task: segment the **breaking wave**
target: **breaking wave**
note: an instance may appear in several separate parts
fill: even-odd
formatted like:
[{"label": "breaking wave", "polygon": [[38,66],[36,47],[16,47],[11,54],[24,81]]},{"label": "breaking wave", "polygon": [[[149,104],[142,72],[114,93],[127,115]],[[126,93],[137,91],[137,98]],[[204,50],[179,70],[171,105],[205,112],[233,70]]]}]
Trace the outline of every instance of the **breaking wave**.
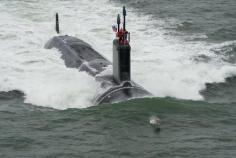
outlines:
[{"label": "breaking wave", "polygon": [[[112,40],[114,36],[110,28],[112,24],[115,24],[117,12],[121,11],[121,5],[108,0],[94,1],[81,0],[79,1],[39,1],[11,1],[3,0],[0,5],[2,25],[0,23],[0,47],[1,51],[0,66],[0,91],[21,90],[25,95],[25,102],[41,106],[45,106],[59,109],[74,108],[85,108],[92,105],[91,101],[98,90],[98,85],[93,78],[83,72],[78,72],[78,69],[65,68],[63,60],[60,59],[60,53],[56,50],[46,50],[43,48],[46,41],[54,35],[54,16],[57,11],[61,16],[61,27],[63,33],[76,36],[86,41],[102,54],[111,60]],[[132,78],[155,95],[159,97],[164,97],[168,96],[182,99],[201,100],[204,98],[199,92],[205,88],[205,83],[224,82],[227,77],[235,75],[236,71],[234,63],[222,60],[222,56],[218,55],[215,50],[226,47],[227,43],[219,44],[213,44],[202,41],[185,41],[186,37],[174,36],[161,26],[168,25],[165,21],[151,16],[136,12],[135,9],[128,8],[128,28],[131,33],[132,59]],[[194,39],[197,35],[192,35]],[[210,60],[200,60],[205,58]],[[190,34],[187,38],[191,38]]]}]

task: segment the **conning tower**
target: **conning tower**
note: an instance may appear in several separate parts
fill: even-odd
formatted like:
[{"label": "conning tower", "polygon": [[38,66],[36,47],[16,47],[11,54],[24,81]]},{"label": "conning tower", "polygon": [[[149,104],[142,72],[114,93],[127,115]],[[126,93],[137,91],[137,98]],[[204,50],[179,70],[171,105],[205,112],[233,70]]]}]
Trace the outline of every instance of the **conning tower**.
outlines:
[{"label": "conning tower", "polygon": [[116,39],[113,40],[113,76],[116,83],[120,84],[124,81],[130,81],[131,79],[131,65],[130,60],[131,54],[130,56],[131,48],[129,43],[130,41],[130,34],[126,29],[126,10],[124,6],[123,9],[123,28],[120,27],[120,16],[118,13],[117,20]]}]

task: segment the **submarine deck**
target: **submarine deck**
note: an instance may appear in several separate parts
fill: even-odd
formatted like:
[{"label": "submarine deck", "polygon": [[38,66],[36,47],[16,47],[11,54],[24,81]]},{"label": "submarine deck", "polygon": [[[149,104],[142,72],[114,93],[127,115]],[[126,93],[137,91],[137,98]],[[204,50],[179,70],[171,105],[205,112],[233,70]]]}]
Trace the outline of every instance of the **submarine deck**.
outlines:
[{"label": "submarine deck", "polygon": [[102,73],[109,65],[113,64],[96,51],[87,43],[75,37],[64,35],[66,36],[56,36],[54,37],[46,43],[45,48],[49,49],[53,48],[57,48],[62,54],[61,58],[65,61],[65,66],[73,68],[77,68],[81,71],[85,71],[92,76],[99,82],[102,88],[106,89],[104,93],[98,94],[95,98],[95,104],[110,103],[126,100],[133,98],[148,96],[152,96],[152,94],[147,91],[142,87],[136,83],[132,81],[126,81],[120,84],[115,82],[112,74],[101,75],[101,71]]}]

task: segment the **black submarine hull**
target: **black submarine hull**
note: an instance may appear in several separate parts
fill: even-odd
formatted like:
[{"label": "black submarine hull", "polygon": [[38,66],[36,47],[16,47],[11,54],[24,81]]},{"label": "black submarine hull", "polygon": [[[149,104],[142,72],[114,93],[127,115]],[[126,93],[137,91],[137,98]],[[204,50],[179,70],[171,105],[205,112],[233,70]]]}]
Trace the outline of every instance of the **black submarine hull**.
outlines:
[{"label": "black submarine hull", "polygon": [[[72,68],[78,68],[79,71],[86,71],[90,75],[94,77],[97,82],[98,80],[103,91],[98,94],[94,97],[93,102],[96,105],[101,104],[112,103],[129,100],[135,98],[139,98],[143,97],[152,96],[152,94],[136,83],[131,80],[117,82],[114,78],[114,74],[108,74],[102,75],[102,72],[110,65],[112,65],[112,63],[96,51],[87,43],[75,37],[64,35],[66,36],[56,36],[47,42],[45,46],[46,49],[56,48],[60,51],[62,55],[61,57],[64,61],[66,66]],[[118,41],[114,39],[113,44]]]}]

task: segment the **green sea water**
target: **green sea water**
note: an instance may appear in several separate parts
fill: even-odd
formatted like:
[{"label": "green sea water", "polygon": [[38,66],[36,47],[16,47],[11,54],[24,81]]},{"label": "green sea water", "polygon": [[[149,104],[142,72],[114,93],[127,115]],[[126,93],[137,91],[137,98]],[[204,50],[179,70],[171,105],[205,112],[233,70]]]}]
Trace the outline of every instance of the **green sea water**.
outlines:
[{"label": "green sea water", "polygon": [[[234,104],[210,104],[203,102],[184,101],[168,98],[139,99],[122,103],[92,107],[83,110],[75,109],[68,109],[63,111],[23,104],[20,95],[12,94],[11,97],[2,96],[1,101],[0,130],[1,134],[0,139],[0,152],[1,157],[54,157],[62,158],[67,157],[146,157],[212,157],[234,157],[236,150],[235,144],[236,140],[236,133],[235,118],[236,109]],[[158,116],[162,120],[160,132],[156,132],[149,123],[150,116]]]}]

